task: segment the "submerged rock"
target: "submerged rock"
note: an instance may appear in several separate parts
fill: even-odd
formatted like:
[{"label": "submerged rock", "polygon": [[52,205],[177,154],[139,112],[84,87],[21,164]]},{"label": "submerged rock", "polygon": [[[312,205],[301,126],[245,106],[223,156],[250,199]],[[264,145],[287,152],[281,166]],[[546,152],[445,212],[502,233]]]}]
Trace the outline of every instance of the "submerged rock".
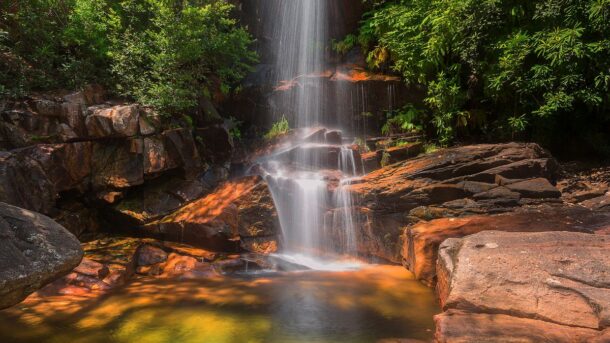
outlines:
[{"label": "submerged rock", "polygon": [[[442,342],[459,341],[456,337],[471,337],[472,341],[478,341],[489,335],[490,324],[495,319],[502,323],[502,327],[509,328],[523,322],[523,328],[513,332],[501,330],[495,334],[522,335],[536,337],[534,332],[564,331],[564,337],[558,341],[588,341],[610,327],[610,254],[610,236],[565,232],[525,233],[486,231],[460,239],[447,239],[439,249],[437,291],[443,309],[468,312],[464,314],[452,312],[437,317],[437,339]],[[470,319],[477,319],[459,329],[455,326]],[[484,329],[474,324],[480,322]]]},{"label": "submerged rock", "polygon": [[43,215],[0,202],[0,234],[2,245],[0,252],[0,309],[8,307],[20,302],[28,295],[50,282],[66,274],[80,263],[83,252],[77,239],[64,228],[49,218]]}]

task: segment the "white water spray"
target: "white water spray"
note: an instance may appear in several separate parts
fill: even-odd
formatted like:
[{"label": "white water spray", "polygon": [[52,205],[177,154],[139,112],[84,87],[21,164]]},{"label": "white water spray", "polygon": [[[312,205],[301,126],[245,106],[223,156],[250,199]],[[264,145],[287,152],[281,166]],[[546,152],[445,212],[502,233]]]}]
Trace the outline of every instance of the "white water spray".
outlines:
[{"label": "white water spray", "polygon": [[329,104],[330,94],[326,94],[324,79],[319,76],[327,74],[325,59],[330,40],[328,34],[330,0],[297,0],[281,1],[273,0],[267,3],[267,9],[272,15],[267,32],[272,32],[275,52],[275,71],[278,87],[290,87],[290,94],[278,108],[290,109],[290,113],[269,113],[272,118],[288,117],[297,130],[286,145],[259,161],[269,185],[279,214],[282,231],[281,256],[294,262],[316,269],[337,269],[354,267],[353,263],[345,265],[335,263],[338,256],[355,255],[357,246],[355,235],[357,222],[353,214],[353,202],[345,180],[361,175],[362,165],[356,146],[344,144],[341,131],[328,130],[317,126],[330,122],[341,122],[340,118],[331,118],[338,111]]}]

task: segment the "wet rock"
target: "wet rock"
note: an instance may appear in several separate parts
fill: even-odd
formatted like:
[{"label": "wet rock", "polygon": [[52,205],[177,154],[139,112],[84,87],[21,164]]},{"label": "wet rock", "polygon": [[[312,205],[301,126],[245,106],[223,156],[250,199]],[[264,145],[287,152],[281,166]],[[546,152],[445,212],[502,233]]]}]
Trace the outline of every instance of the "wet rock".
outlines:
[{"label": "wet rock", "polygon": [[187,242],[192,245],[214,251],[238,251],[240,246],[240,238],[276,237],[279,226],[279,222],[271,196],[266,184],[260,177],[246,177],[238,180],[228,182],[218,187],[214,192],[179,209],[171,214],[144,226],[141,232],[166,240],[180,242]]},{"label": "wet rock", "polygon": [[165,251],[158,247],[152,245],[146,244],[142,244],[136,251],[136,262],[138,266],[148,266],[164,262],[168,259],[168,255]]},{"label": "wet rock", "polygon": [[13,305],[23,300],[26,296],[52,281],[66,274],[80,263],[83,252],[77,239],[65,229],[49,218],[43,215],[0,202],[0,235],[2,242],[2,249],[0,249],[0,308],[5,308]]},{"label": "wet rock", "polygon": [[109,268],[105,265],[87,258],[83,258],[81,262],[73,271],[74,272],[88,276],[100,279],[105,278],[109,273]]},{"label": "wet rock", "polygon": [[369,152],[367,153],[363,153],[361,156],[365,175],[366,174],[370,173],[381,168],[380,160],[376,152]]},{"label": "wet rock", "polygon": [[476,313],[505,314],[523,318],[535,319],[567,326],[602,330],[610,327],[610,281],[608,273],[610,269],[610,236],[567,232],[543,232],[533,233],[486,231],[460,239],[449,239],[442,243],[439,249],[437,290],[443,310],[459,310]]},{"label": "wet rock", "polygon": [[403,235],[402,256],[403,264],[420,280],[430,286],[434,285],[436,274],[436,263],[439,245],[448,238],[460,238],[483,231],[532,232],[555,231],[571,231],[592,233],[607,226],[610,221],[610,214],[602,214],[593,212],[583,208],[573,208],[560,207],[537,210],[526,210],[519,212],[514,212],[495,215],[481,215],[458,218],[443,218],[417,224],[411,227],[406,228]]},{"label": "wet rock", "polygon": [[435,338],[436,342],[443,343],[495,342],[546,342],[569,343],[581,343],[606,342],[610,335],[610,330],[601,331],[584,328],[566,326],[539,320],[524,318],[502,314],[470,313],[451,310],[435,316],[436,329]]}]

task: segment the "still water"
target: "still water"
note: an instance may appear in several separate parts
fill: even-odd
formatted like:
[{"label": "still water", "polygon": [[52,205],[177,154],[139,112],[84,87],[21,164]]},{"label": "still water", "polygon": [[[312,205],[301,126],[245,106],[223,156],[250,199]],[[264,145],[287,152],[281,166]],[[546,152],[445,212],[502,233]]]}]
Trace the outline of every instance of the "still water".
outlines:
[{"label": "still water", "polygon": [[102,298],[89,298],[85,296],[65,296],[31,299],[12,308],[0,312],[0,342],[188,342],[224,343],[245,342],[376,342],[382,339],[403,338],[430,340],[433,333],[433,315],[439,311],[432,291],[414,280],[409,272],[399,266],[365,266],[358,270],[339,272],[311,271],[223,277],[201,280],[137,279],[122,289]]}]

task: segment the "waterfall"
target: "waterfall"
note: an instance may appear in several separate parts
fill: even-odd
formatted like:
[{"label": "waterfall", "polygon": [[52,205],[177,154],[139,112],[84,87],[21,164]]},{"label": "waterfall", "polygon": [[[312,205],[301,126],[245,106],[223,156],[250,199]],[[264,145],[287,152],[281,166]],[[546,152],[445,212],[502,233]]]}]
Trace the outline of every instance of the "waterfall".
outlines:
[{"label": "waterfall", "polygon": [[[272,37],[274,56],[274,72],[278,87],[288,87],[291,91],[279,108],[290,109],[290,113],[268,113],[271,118],[286,116],[296,130],[281,147],[258,161],[270,188],[278,213],[282,230],[280,256],[317,269],[324,269],[334,265],[338,256],[355,255],[357,246],[355,235],[357,223],[353,214],[353,200],[348,189],[349,180],[361,174],[362,164],[356,146],[345,144],[341,126],[347,118],[337,118],[337,111],[328,101],[332,96],[326,92],[322,76],[327,74],[325,60],[330,41],[328,34],[329,17],[329,0],[271,0],[265,4],[269,19],[267,31]],[[339,130],[331,130],[321,126],[339,122]],[[354,123],[347,121],[348,131]]]}]

